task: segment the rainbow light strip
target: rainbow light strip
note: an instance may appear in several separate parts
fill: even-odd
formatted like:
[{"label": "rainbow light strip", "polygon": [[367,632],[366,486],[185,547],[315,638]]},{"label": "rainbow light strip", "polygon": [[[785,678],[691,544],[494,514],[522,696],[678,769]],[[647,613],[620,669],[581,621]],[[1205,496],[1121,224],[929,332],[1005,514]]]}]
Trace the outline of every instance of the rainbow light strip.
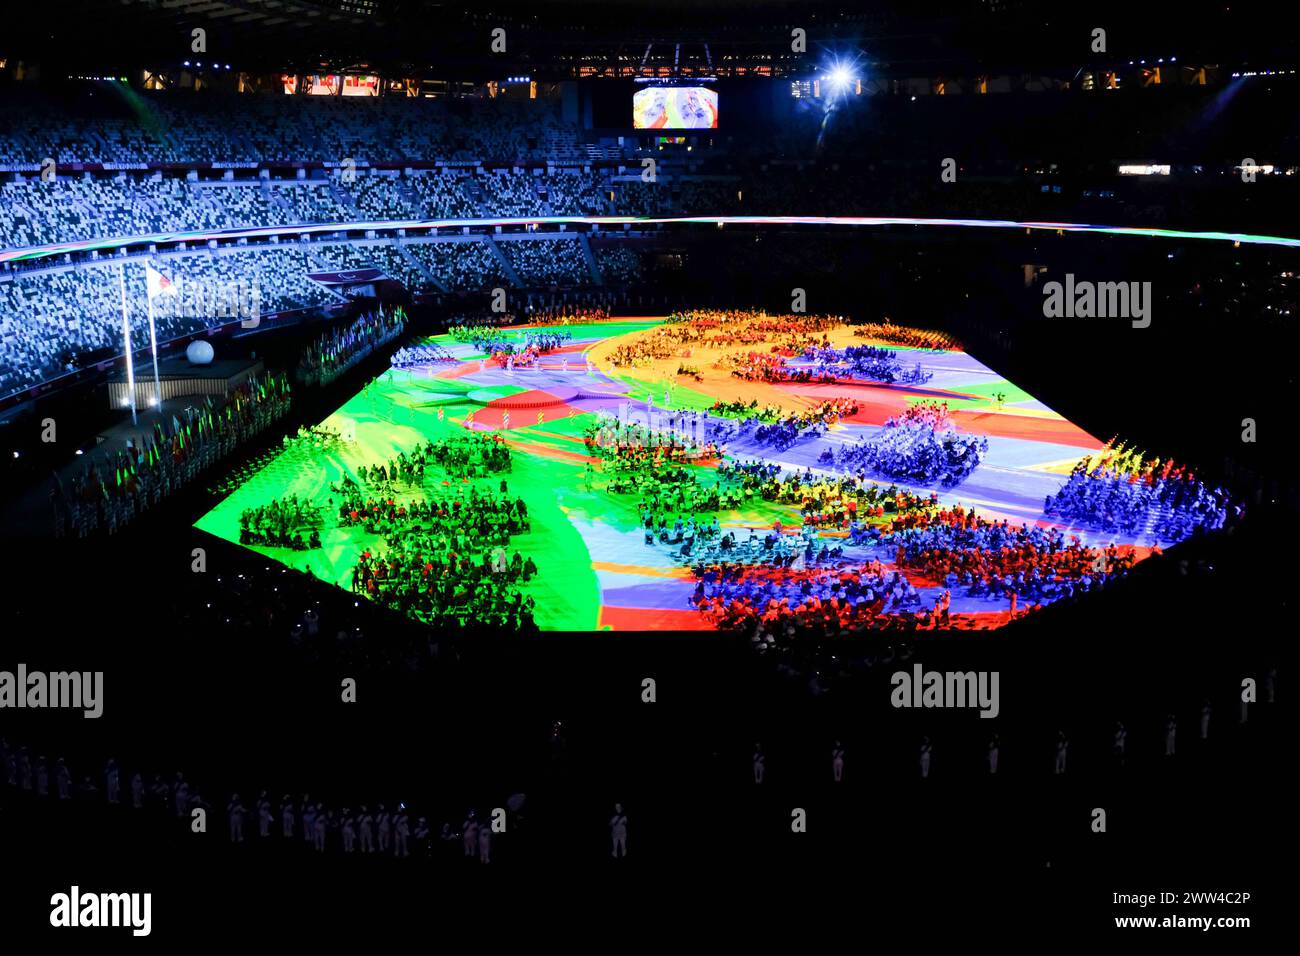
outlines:
[{"label": "rainbow light strip", "polygon": [[650,217],[615,216],[599,217],[553,216],[547,217],[469,219],[391,220],[248,228],[214,231],[168,232],[125,238],[62,243],[0,252],[0,262],[31,261],[67,253],[109,249],[147,243],[197,242],[348,231],[544,225],[578,225],[611,226],[687,223],[720,225],[821,225],[867,227],[889,226],[954,227],[1080,232],[1173,239],[1214,240],[1257,245],[1300,247],[1300,239],[1252,234],[1115,226],[1060,222],[890,217],[724,216]]}]

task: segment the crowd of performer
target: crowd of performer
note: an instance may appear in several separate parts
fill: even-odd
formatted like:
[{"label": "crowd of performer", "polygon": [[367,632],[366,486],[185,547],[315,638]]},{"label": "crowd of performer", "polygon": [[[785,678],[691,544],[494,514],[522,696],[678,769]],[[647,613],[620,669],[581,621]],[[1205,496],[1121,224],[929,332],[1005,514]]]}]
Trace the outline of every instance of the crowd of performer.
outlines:
[{"label": "crowd of performer", "polygon": [[491,473],[508,472],[512,466],[509,450],[498,436],[471,432],[465,434],[428,442],[408,452],[402,451],[384,463],[358,467],[357,474],[359,480],[379,487],[399,483],[414,486],[422,485],[427,467],[436,466],[455,478],[480,477]]},{"label": "crowd of performer", "polygon": [[[774,462],[726,460],[727,442],[742,437],[783,449],[858,411],[855,401],[840,398],[798,412],[753,401],[718,401],[704,411],[647,409],[645,425],[606,413],[594,414],[583,435],[588,454],[598,460],[607,493],[637,495],[637,511],[646,546],[666,547],[698,576],[691,603],[724,628],[777,620],[831,627],[949,626],[952,594],[1025,608],[1093,591],[1134,564],[1132,547],[1088,547],[1058,530],[990,521],[960,507],[940,507],[937,495],[869,482],[870,475],[914,485],[956,485],[973,471],[988,451],[988,438],[958,433],[946,402],[913,402],[868,439],[827,449],[819,461],[840,473],[787,472]],[[383,542],[364,549],[353,570],[353,590],[421,621],[531,629],[535,604],[523,587],[539,570],[511,541],[529,530],[527,505],[502,482],[495,493],[474,481],[510,471],[510,449],[492,434],[470,433],[425,444],[340,480],[328,505],[341,527],[360,527]],[[1224,489],[1205,486],[1186,468],[1111,446],[1079,463],[1062,489],[1044,503],[1046,514],[1104,530],[1179,540],[1198,528],[1220,528],[1234,510]],[[895,350],[872,344],[833,349],[825,335],[841,318],[703,311],[679,314],[647,340],[623,345],[617,358],[634,365],[688,343],[743,336],[788,337],[768,350],[723,356],[737,377],[786,382],[792,373],[817,377],[847,374],[884,381],[925,381],[920,363],[906,370]],[[321,509],[293,495],[245,510],[240,517],[241,543],[304,549],[320,547]],[[468,324],[454,328],[452,336],[512,362],[561,347],[572,338],[568,329],[541,329],[510,337],[496,329]],[[856,333],[917,348],[955,347],[947,337],[885,325],[854,328]],[[794,506],[789,519],[740,530],[724,526],[721,515],[754,508],[759,503]],[[440,346],[413,346],[393,356],[397,366],[450,358]],[[892,568],[852,549],[890,548]],[[428,494],[424,482],[430,468],[448,479]],[[597,467],[587,465],[586,487],[594,489]],[[923,600],[919,581],[935,592]]]},{"label": "crowd of performer", "polygon": [[742,482],[747,487],[753,487],[762,500],[799,506],[804,524],[824,529],[848,529],[852,543],[874,541],[878,536],[878,523],[888,521],[891,527],[908,527],[918,514],[937,507],[937,493],[924,496],[891,485],[885,488],[856,476],[829,477],[814,473],[809,469],[784,475],[779,467],[762,463],[728,466],[732,474],[744,468]]},{"label": "crowd of performer", "polygon": [[[352,574],[352,589],[406,615],[430,623],[531,629],[534,601],[517,588],[538,573],[533,557],[506,553],[513,537],[529,532],[528,507],[521,497],[511,495],[503,477],[496,491],[470,480],[505,474],[511,470],[510,451],[497,437],[474,434],[427,443],[408,453],[404,451],[385,463],[357,469],[357,480],[346,477],[331,487],[331,501],[342,527],[357,526],[382,537],[383,547],[363,550]],[[422,493],[426,472],[431,467],[459,482],[443,481],[435,494],[419,494],[398,500],[398,488]]]},{"label": "crowd of performer", "polygon": [[604,321],[609,318],[608,310],[601,307],[580,307],[567,306],[556,308],[536,308],[528,307],[525,324],[531,326],[544,326],[563,325]]},{"label": "crowd of performer", "polygon": [[749,309],[696,309],[674,311],[666,317],[667,324],[706,325],[715,328],[740,329],[751,327],[768,332],[824,332],[844,324],[845,320],[843,316],[804,314],[770,315],[766,312]]},{"label": "crowd of performer", "polygon": [[572,333],[566,329],[551,331],[529,331],[522,334],[510,335],[500,330],[478,326],[454,326],[448,332],[455,341],[472,344],[477,350],[488,356],[494,363],[511,369],[532,366],[540,356],[564,347],[572,338]]},{"label": "crowd of performer", "polygon": [[205,400],[202,410],[188,410],[184,422],[174,415],[169,427],[161,420],[155,421],[152,430],[106,460],[86,462],[81,473],[64,482],[57,474],[51,491],[55,534],[82,537],[103,529],[110,535],[193,480],[194,477],[287,414],[291,401],[289,384],[285,376],[272,374],[250,379],[233,389],[221,403]]},{"label": "crowd of performer", "polygon": [[504,331],[491,324],[485,323],[477,323],[464,325],[450,325],[446,332],[453,341],[474,345],[477,350],[484,352],[491,352],[494,345],[506,342],[508,337]]},{"label": "crowd of performer", "polygon": [[[694,310],[671,314],[664,324],[615,347],[608,357],[618,367],[647,367],[654,361],[676,357],[689,358],[694,346],[716,349],[739,345],[766,344],[775,360],[801,355],[806,348],[815,346],[830,347],[827,333],[845,322],[841,317],[802,314],[772,315],[752,310]],[[717,367],[741,369],[760,353],[752,352],[724,356],[716,362]],[[760,380],[764,373],[756,368],[748,375]],[[761,361],[756,357],[753,361],[756,366]]]},{"label": "crowd of performer", "polygon": [[696,568],[697,584],[690,602],[720,628],[733,629],[761,624],[790,623],[806,625],[813,620],[836,629],[887,625],[902,613],[911,614],[924,603],[922,595],[900,571],[888,571],[878,562],[849,567],[810,567],[800,570],[774,563],[721,564]]},{"label": "crowd of performer", "polygon": [[1043,512],[1081,526],[1105,531],[1138,534],[1149,531],[1157,540],[1175,543],[1200,530],[1216,530],[1240,514],[1240,507],[1223,487],[1211,487],[1199,480],[1190,469],[1171,460],[1147,459],[1134,449],[1126,449],[1122,443],[1114,448],[1109,445],[1095,456],[1086,456],[1076,465],[1065,485],[1054,495],[1047,496]]},{"label": "crowd of performer", "polygon": [[[321,548],[320,530],[322,523],[321,507],[292,493],[286,498],[273,500],[265,505],[244,509],[240,516],[240,543],[290,548],[299,551]],[[307,539],[303,537],[304,528],[308,534]]]},{"label": "crowd of performer", "polygon": [[572,339],[572,333],[566,330],[561,331],[529,332],[520,339],[495,343],[488,351],[495,362],[513,368],[534,366],[541,356],[562,348]]},{"label": "crowd of performer", "polygon": [[405,311],[400,307],[381,307],[318,337],[303,353],[299,362],[298,379],[304,383],[321,385],[329,383],[369,355],[377,348],[400,335],[406,324]]},{"label": "crowd of performer", "polygon": [[933,373],[925,371],[919,362],[909,368],[904,366],[898,352],[892,349],[863,345],[838,349],[812,346],[806,349],[802,357],[812,365],[787,369],[787,379],[797,381],[836,381],[840,376],[886,383],[923,384],[933,378]]},{"label": "crowd of performer", "polygon": [[[732,376],[747,381],[756,381],[774,383],[786,381],[787,377],[784,357],[776,354],[750,351],[746,353],[724,356],[717,364],[721,367],[730,368]],[[762,341],[761,333],[755,333],[759,340]]]},{"label": "crowd of performer", "polygon": [[695,441],[683,430],[672,428],[659,428],[633,421],[626,421],[607,413],[596,414],[584,430],[584,441],[588,454],[604,460],[613,472],[635,472],[661,467],[670,463],[715,460],[721,456],[720,441],[707,437],[711,431],[706,428],[700,432],[701,441]]},{"label": "crowd of performer", "polygon": [[[933,378],[933,373],[925,371],[919,362],[905,368],[898,353],[890,349],[871,346],[850,346],[844,349],[835,349],[824,339],[821,343],[808,344],[801,350],[788,346],[773,346],[767,352],[751,351],[723,356],[715,365],[731,370],[732,377],[771,384],[794,383],[834,383],[845,378],[887,383],[922,384]],[[756,343],[767,342],[768,333],[756,331],[744,340]]]},{"label": "crowd of performer", "polygon": [[[779,619],[804,626],[810,618],[832,628],[952,627],[950,608],[953,593],[997,603],[1011,612],[1094,591],[1135,563],[1132,547],[1091,548],[1055,529],[990,521],[961,506],[941,507],[937,493],[920,494],[892,485],[885,487],[852,475],[830,477],[807,469],[786,473],[778,464],[756,461],[722,461],[716,470],[717,481],[705,484],[690,468],[642,468],[636,480],[609,490],[642,492],[638,507],[646,545],[669,547],[674,557],[696,570],[697,585],[690,602],[721,628]],[[765,528],[727,529],[721,524],[720,513],[751,510],[758,501],[798,507],[798,515]],[[894,559],[892,569],[858,551],[849,559],[845,548],[882,548]],[[920,583],[941,590],[923,599]]]},{"label": "crowd of performer", "polygon": [[881,542],[896,548],[896,564],[917,570],[951,590],[962,588],[968,596],[1011,601],[1013,608],[1020,598],[1045,603],[1100,588],[1111,577],[1130,569],[1135,560],[1132,549],[1110,545],[1105,548],[1085,547],[1075,535],[1068,538],[1060,529],[997,522],[977,516],[973,508],[964,510],[957,506],[943,509],[920,524],[885,535]]},{"label": "crowd of performer", "polygon": [[814,438],[823,433],[826,427],[856,413],[859,407],[854,400],[846,398],[834,398],[819,403],[811,408],[788,413],[779,405],[760,406],[755,399],[747,403],[738,401],[715,401],[708,411],[714,415],[741,419],[738,434],[751,434],[760,444],[770,444],[780,451],[788,448],[797,440]]},{"label": "crowd of performer", "polygon": [[[462,824],[447,821],[435,832],[428,820],[401,800],[354,805],[330,805],[306,792],[297,797],[287,793],[276,801],[266,789],[254,790],[256,798],[244,799],[238,791],[223,799],[183,771],[150,772],[142,767],[127,768],[110,756],[98,771],[77,775],[64,757],[48,758],[37,749],[0,738],[0,785],[34,799],[66,805],[104,803],[111,807],[184,823],[187,829],[196,811],[215,815],[222,840],[234,845],[275,843],[281,849],[296,845],[316,855],[328,852],[400,859],[437,856],[462,857],[478,865],[492,862],[493,828],[488,814],[469,809]],[[512,795],[496,813],[508,812],[513,816],[524,808],[524,794]]]},{"label": "crowd of performer", "polygon": [[922,329],[898,325],[886,321],[885,323],[868,323],[854,326],[853,333],[856,337],[868,338],[893,344],[931,351],[959,350],[962,346],[950,335],[934,330]]},{"label": "crowd of performer", "polygon": [[[808,524],[802,536],[751,533],[742,544],[733,531],[723,536],[721,545],[694,554],[697,583],[689,602],[720,628],[741,628],[759,621],[844,628],[957,627],[950,610],[953,592],[996,603],[1013,617],[1032,608],[1095,591],[1133,566],[1133,551],[1112,545],[1102,549],[1086,547],[1057,531],[984,522],[971,514],[969,525],[947,520],[885,536],[882,541],[898,545],[894,569],[887,568],[879,559],[845,561],[843,544],[816,540],[816,530]],[[943,588],[927,599],[922,587]],[[920,584],[908,574],[921,574]]]},{"label": "crowd of performer", "polygon": [[447,332],[457,341],[470,341],[467,337],[469,330],[499,328],[519,324],[520,318],[513,312],[471,311],[456,313],[447,317]]},{"label": "crowd of performer", "polygon": [[938,484],[949,487],[961,483],[979,464],[988,451],[988,437],[963,434],[952,427],[946,403],[921,402],[911,406],[904,412],[887,420],[879,432],[869,438],[824,450],[818,463],[845,471],[876,475],[923,485]]},{"label": "crowd of performer", "polygon": [[391,357],[391,365],[395,368],[409,368],[419,366],[446,363],[455,361],[454,357],[441,345],[422,343],[401,347]]},{"label": "crowd of performer", "polygon": [[363,551],[353,573],[353,589],[399,612],[433,625],[474,625],[517,630],[533,630],[534,598],[524,595],[516,585],[529,581],[538,571],[532,557],[523,558],[517,549],[508,559],[504,549],[512,534],[528,530],[527,517],[517,512],[514,498],[472,495],[463,500],[433,502],[442,514],[428,526],[417,523],[384,536],[385,552]]}]

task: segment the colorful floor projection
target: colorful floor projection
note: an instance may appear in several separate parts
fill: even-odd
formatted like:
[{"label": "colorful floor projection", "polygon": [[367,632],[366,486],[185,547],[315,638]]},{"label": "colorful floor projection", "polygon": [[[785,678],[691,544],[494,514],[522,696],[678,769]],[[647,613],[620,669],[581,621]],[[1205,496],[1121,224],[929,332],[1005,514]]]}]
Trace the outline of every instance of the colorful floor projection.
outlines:
[{"label": "colorful floor projection", "polygon": [[[245,479],[196,524],[200,529],[427,620],[431,604],[457,608],[477,621],[473,591],[497,589],[509,604],[531,599],[533,619],[542,630],[707,630],[811,608],[849,624],[992,628],[1103,577],[1109,560],[1140,561],[1161,538],[1157,518],[1098,531],[1044,513],[1081,458],[1101,452],[1103,444],[959,349],[936,337],[915,348],[834,320],[744,315],[688,321],[640,318],[444,335],[408,344],[391,369]],[[252,509],[291,508],[304,549],[260,544]],[[464,505],[473,496],[514,501],[511,520],[526,513],[509,536]],[[414,503],[447,512],[424,538],[411,539],[409,516],[390,512]],[[509,469],[459,464],[457,449],[480,453],[487,439],[508,450]],[[403,474],[397,456],[429,452],[422,475]],[[974,546],[961,535],[977,524],[994,546]],[[1029,550],[1061,553],[1027,566],[1018,555]],[[1004,523],[1036,535],[1017,539],[991,526]],[[396,593],[429,595],[410,605]]]}]

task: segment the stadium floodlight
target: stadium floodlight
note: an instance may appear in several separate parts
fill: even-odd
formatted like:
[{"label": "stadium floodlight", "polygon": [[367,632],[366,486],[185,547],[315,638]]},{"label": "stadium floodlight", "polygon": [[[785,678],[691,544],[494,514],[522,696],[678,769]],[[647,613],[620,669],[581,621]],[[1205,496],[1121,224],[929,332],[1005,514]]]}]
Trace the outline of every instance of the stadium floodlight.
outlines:
[{"label": "stadium floodlight", "polygon": [[847,66],[837,65],[830,72],[827,79],[833,92],[842,92],[848,89],[853,82],[855,78],[852,72]]}]

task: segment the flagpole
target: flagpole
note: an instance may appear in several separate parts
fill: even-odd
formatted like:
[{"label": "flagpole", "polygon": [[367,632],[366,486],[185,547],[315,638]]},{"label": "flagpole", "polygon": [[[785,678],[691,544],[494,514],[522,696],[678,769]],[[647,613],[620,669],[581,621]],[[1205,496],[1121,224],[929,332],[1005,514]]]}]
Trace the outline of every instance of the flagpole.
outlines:
[{"label": "flagpole", "polygon": [[119,268],[124,344],[124,355],[126,367],[128,389],[133,426],[138,424],[136,409],[136,399],[132,349],[125,286],[125,273],[124,262],[119,262]]},{"label": "flagpole", "polygon": [[[153,297],[148,290],[148,275],[146,271],[146,288],[147,310],[150,335],[156,404],[161,411],[161,402],[162,404],[157,348],[155,323],[153,307]],[[146,270],[149,268],[146,259]]]}]

